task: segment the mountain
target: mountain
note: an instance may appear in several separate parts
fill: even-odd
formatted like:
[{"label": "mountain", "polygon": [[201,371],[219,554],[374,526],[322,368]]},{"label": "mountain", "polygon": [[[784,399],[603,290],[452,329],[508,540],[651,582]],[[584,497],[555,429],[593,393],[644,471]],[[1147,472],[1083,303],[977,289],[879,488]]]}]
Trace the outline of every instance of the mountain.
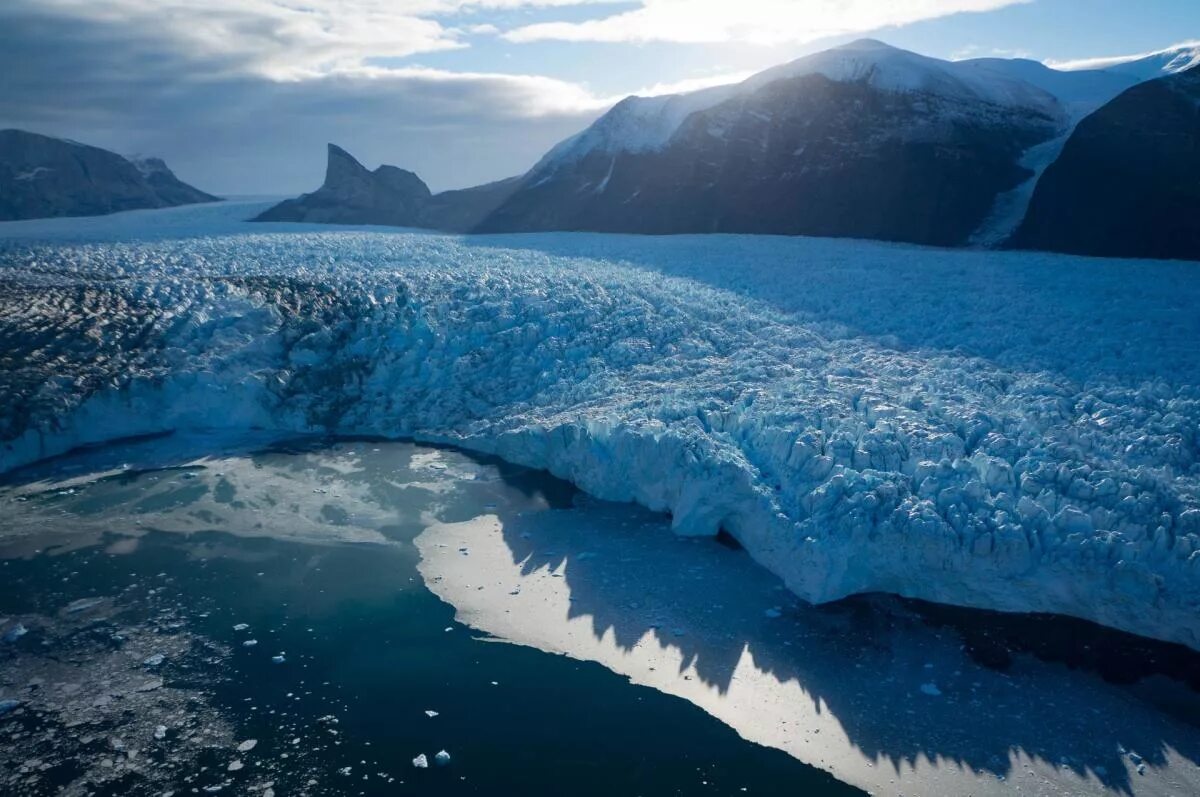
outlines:
[{"label": "mountain", "polygon": [[976,71],[981,78],[990,75],[1000,76],[1013,80],[1023,81],[1052,95],[1075,117],[1080,118],[1140,81],[1138,77],[1124,72],[1094,69],[1064,71],[1052,68],[1040,62],[1026,59],[979,58],[958,62],[959,68]]},{"label": "mountain", "polygon": [[129,159],[158,196],[169,206],[190,204],[215,201],[217,198],[199,190],[179,180],[162,159],[155,157],[142,157],[136,156]]},{"label": "mountain", "polygon": [[1013,238],[1048,167],[1058,160],[1080,120],[1140,83],[1142,73],[1160,75],[1200,58],[1200,48],[1185,48],[1103,64],[1103,69],[1055,69],[1031,60],[987,58],[953,62],[927,57],[871,40],[861,40],[768,69],[740,83],[667,96],[625,98],[586,129],[551,149],[527,174],[506,181],[432,195],[414,174],[387,166],[370,173],[342,150],[330,147],[330,173],[323,189],[264,212],[262,220],[397,224],[463,232],[509,232],[571,230],[661,234],[722,232],[854,237],[943,245],[997,246]]},{"label": "mountain", "polygon": [[0,131],[0,220],[64,216],[100,215],[125,210],[164,207],[214,201],[218,198],[198,190],[178,180],[162,160],[156,158],[132,161],[107,150],[15,129]]},{"label": "mountain", "polygon": [[387,164],[370,172],[341,147],[331,143],[328,147],[328,161],[324,184],[316,191],[276,205],[259,215],[254,221],[281,221],[315,223],[386,225],[409,227],[425,227],[455,231],[469,231],[511,193],[518,183],[515,179],[434,195],[416,174]]},{"label": "mountain", "polygon": [[421,213],[432,195],[425,183],[413,173],[393,166],[384,165],[370,172],[343,149],[329,143],[327,168],[324,184],[316,191],[272,207],[258,217],[256,221],[291,221],[315,223],[368,224],[403,226],[419,226]]},{"label": "mountain", "polygon": [[1022,183],[1031,173],[1017,163],[1024,150],[1059,135],[1069,123],[1069,113],[1052,94],[1027,82],[962,64],[929,58],[866,39],[768,70],[741,83],[686,95],[626,99],[582,133],[553,149],[525,178],[520,188],[480,224],[479,231],[584,230],[651,233],[738,232],[860,237],[948,245],[962,244],[990,211],[997,195]]},{"label": "mountain", "polygon": [[1200,42],[1195,41],[1159,51],[1138,56],[1106,59],[1096,59],[1079,63],[1087,68],[1130,77],[1140,82],[1187,71],[1200,65]]},{"label": "mountain", "polygon": [[1028,212],[1009,245],[1018,247],[1107,256],[1200,259],[1200,67],[1134,86],[1083,120],[1068,140],[1059,158],[1048,168],[1036,188]]}]

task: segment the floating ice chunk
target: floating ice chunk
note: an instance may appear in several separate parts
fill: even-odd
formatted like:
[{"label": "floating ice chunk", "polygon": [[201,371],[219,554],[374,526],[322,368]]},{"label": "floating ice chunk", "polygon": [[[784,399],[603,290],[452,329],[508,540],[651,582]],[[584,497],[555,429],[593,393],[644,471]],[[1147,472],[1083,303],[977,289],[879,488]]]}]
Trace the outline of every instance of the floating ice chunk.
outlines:
[{"label": "floating ice chunk", "polygon": [[276,664],[283,664],[286,660],[284,654],[280,654],[272,657],[272,662]]},{"label": "floating ice chunk", "polygon": [[439,712],[432,710],[426,710],[425,713],[427,717],[432,718],[439,716]]},{"label": "floating ice chunk", "polygon": [[426,756],[422,753],[415,757],[412,761],[414,767],[420,769],[424,769],[428,768],[428,761]]},{"label": "floating ice chunk", "polygon": [[76,613],[88,610],[102,603],[104,598],[86,598],[76,600],[69,604],[66,608],[67,613]]},{"label": "floating ice chunk", "polygon": [[153,737],[157,740],[161,740],[165,739],[167,734],[168,730],[167,726],[163,725],[157,725],[153,733]]},{"label": "floating ice chunk", "polygon": [[449,764],[451,760],[450,754],[446,750],[442,750],[435,754],[435,763],[440,766],[445,766]]},{"label": "floating ice chunk", "polygon": [[256,639],[251,639],[243,641],[242,645],[245,647],[252,647],[257,645],[258,643]]},{"label": "floating ice chunk", "polygon": [[0,716],[4,715],[15,709],[21,705],[21,701],[13,699],[0,699]]},{"label": "floating ice chunk", "polygon": [[243,631],[248,629],[249,625],[245,623],[238,623],[233,626],[233,631]]},{"label": "floating ice chunk", "polygon": [[143,665],[149,668],[153,668],[161,666],[165,661],[165,655],[161,653],[157,653],[148,657],[143,661]]},{"label": "floating ice chunk", "polygon": [[920,690],[923,694],[934,697],[941,696],[942,693],[935,683],[930,683],[921,684]]},{"label": "floating ice chunk", "polygon": [[19,622],[10,628],[0,637],[0,641],[7,643],[12,643],[27,633],[27,628]]},{"label": "floating ice chunk", "polygon": [[249,739],[238,744],[236,750],[239,752],[248,752],[254,749],[258,743],[256,739]]},{"label": "floating ice chunk", "polygon": [[782,616],[782,613],[779,607],[770,608],[764,611],[764,615],[768,618],[774,619]]},{"label": "floating ice chunk", "polygon": [[244,766],[243,762],[239,760],[233,760],[227,767],[227,771],[233,772],[241,770]]}]

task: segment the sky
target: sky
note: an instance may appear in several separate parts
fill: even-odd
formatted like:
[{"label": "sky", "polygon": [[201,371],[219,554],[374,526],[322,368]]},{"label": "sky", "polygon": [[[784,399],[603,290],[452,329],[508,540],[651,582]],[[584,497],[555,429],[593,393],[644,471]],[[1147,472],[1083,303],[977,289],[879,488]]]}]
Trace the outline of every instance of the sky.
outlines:
[{"label": "sky", "polygon": [[552,145],[578,131],[624,95],[665,93],[731,81],[815,51],[866,36],[929,55],[949,59],[989,56],[1022,57],[1054,63],[1150,52],[1200,37],[1200,2],[1191,0],[547,0],[3,0],[0,4],[0,128],[14,127],[70,138],[121,152],[162,156],[180,177],[207,191],[228,195],[289,195],[317,188],[323,176],[326,141],[340,144],[371,168],[386,162],[415,171],[436,191],[522,174]]}]

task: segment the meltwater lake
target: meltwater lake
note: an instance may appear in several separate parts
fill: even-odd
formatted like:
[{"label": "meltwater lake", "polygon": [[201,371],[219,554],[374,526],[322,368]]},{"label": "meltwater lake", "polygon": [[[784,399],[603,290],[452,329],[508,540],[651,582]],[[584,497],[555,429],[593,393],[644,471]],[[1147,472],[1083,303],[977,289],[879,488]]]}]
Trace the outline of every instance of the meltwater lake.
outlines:
[{"label": "meltwater lake", "polygon": [[988,794],[1019,788],[1023,794],[1185,794],[1200,791],[1200,705],[1195,654],[1073,621],[948,610],[872,595],[817,608],[798,601],[732,541],[672,536],[668,518],[628,505],[599,502],[547,474],[447,449],[398,442],[174,435],[88,449],[15,472],[0,487],[0,790],[12,795],[321,794],[721,795]]}]

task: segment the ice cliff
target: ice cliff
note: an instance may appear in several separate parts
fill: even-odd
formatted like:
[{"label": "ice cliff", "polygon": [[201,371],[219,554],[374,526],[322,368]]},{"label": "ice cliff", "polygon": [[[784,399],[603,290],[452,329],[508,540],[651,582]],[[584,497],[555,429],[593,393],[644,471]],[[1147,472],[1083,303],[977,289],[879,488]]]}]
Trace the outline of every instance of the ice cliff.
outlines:
[{"label": "ice cliff", "polygon": [[144,229],[120,217],[88,227],[21,224],[0,227],[0,441],[0,470],[118,436],[173,430],[254,426],[280,430],[378,434],[447,442],[551,471],[602,498],[634,501],[670,513],[680,534],[707,535],[724,528],[800,596],[818,602],[871,590],[1002,610],[1059,612],[1200,648],[1200,321],[1200,286],[1187,264],[1088,260],[1046,255],[946,251],[846,241],[734,236],[657,239],[587,235],[475,237],[254,226],[225,222],[212,209],[144,214]]}]

